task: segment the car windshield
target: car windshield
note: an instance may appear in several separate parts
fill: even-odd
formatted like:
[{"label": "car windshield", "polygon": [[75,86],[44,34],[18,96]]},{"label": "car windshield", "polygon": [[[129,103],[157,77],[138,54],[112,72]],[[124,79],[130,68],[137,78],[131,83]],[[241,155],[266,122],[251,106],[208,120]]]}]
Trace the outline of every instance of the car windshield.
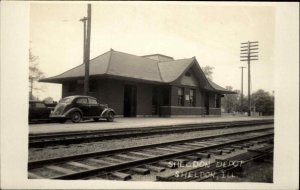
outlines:
[{"label": "car windshield", "polygon": [[71,103],[74,98],[75,97],[67,97],[62,99],[58,102],[60,103],[64,103],[68,104]]}]

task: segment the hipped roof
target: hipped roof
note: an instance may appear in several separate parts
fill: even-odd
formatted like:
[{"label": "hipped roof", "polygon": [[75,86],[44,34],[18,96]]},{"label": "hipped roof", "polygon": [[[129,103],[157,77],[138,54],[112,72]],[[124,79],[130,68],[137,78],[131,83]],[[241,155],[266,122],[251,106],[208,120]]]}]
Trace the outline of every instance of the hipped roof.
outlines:
[{"label": "hipped roof", "polygon": [[[97,76],[119,77],[145,81],[159,83],[168,84],[173,82],[182,76],[193,64],[197,64],[197,67],[202,75],[204,75],[197,61],[194,57],[192,58],[175,60],[171,61],[161,62],[144,57],[129,54],[117,51],[111,49],[111,50],[101,55],[94,58],[90,61],[89,71],[90,77]],[[85,70],[85,66],[86,65],[82,64],[59,75],[39,80],[40,82],[61,83],[67,80],[72,80],[84,77]],[[213,82],[209,80],[204,76],[208,85],[206,85],[205,90],[216,91],[223,94],[232,93],[236,93],[221,87]]]}]

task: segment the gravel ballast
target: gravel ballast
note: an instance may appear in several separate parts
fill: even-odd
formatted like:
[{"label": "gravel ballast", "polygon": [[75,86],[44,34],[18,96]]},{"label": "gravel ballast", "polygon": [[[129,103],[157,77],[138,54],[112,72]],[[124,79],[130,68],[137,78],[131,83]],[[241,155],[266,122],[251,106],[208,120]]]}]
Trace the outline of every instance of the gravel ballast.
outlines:
[{"label": "gravel ballast", "polygon": [[182,139],[195,138],[201,137],[209,135],[218,135],[226,133],[238,132],[246,130],[256,129],[260,129],[268,127],[273,126],[273,124],[269,125],[264,125],[235,128],[223,129],[210,130],[204,131],[197,131],[182,133],[167,134],[146,136],[142,137],[135,137],[118,139],[101,141],[97,142],[84,143],[80,144],[74,144],[67,146],[41,148],[29,148],[29,161],[33,161],[58,157],[74,155],[75,154],[81,154],[108,150],[115,149],[125,148],[135,146],[139,146],[151,144],[155,144],[165,142],[178,140]]}]

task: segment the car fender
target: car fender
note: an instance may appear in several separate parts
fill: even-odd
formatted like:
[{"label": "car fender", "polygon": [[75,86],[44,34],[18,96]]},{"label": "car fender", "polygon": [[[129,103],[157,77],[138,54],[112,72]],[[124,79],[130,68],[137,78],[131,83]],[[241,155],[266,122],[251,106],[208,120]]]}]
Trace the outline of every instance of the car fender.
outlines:
[{"label": "car fender", "polygon": [[101,117],[106,117],[109,112],[113,112],[115,116],[116,114],[116,113],[113,109],[109,108],[105,108],[102,112],[100,116]]},{"label": "car fender", "polygon": [[80,113],[83,117],[83,113],[82,110],[81,110],[78,108],[72,108],[70,109],[62,115],[66,116],[64,117],[70,116],[68,115],[76,111],[80,112]]}]

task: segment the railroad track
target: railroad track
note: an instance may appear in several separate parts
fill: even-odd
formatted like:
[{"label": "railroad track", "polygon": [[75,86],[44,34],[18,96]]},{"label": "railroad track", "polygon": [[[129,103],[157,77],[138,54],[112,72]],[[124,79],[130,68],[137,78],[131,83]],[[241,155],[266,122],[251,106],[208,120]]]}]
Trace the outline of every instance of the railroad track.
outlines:
[{"label": "railroad track", "polygon": [[128,180],[132,179],[137,175],[155,175],[159,180],[159,173],[176,167],[176,164],[170,164],[170,161],[179,163],[185,163],[194,160],[200,160],[208,158],[213,155],[229,154],[238,150],[248,148],[252,146],[260,145],[273,140],[273,127],[265,127],[267,128],[252,130],[246,130],[242,132],[237,132],[218,135],[212,135],[199,138],[186,139],[182,140],[126,148],[69,156],[28,162],[28,178],[71,179],[107,179]]},{"label": "railroad track", "polygon": [[79,143],[87,141],[96,141],[112,139],[116,139],[141,136],[146,136],[160,134],[165,134],[194,131],[207,130],[219,129],[226,128],[241,127],[254,125],[273,124],[275,120],[271,119],[266,120],[260,120],[242,121],[224,122],[210,123],[196,124],[178,125],[157,127],[133,128],[101,130],[84,131],[76,132],[66,132],[46,134],[29,134],[29,148],[42,147],[61,144],[72,144]]},{"label": "railroad track", "polygon": [[207,180],[211,178],[218,178],[219,175],[221,178],[225,178],[225,176],[232,176],[233,172],[229,173],[229,171],[237,171],[237,174],[241,170],[243,166],[250,162],[255,160],[262,159],[272,154],[274,149],[273,144],[265,144],[259,147],[253,148],[249,148],[246,152],[233,156],[224,159],[217,159],[212,163],[205,167],[200,167],[191,169],[181,172],[177,172],[176,174],[166,175],[160,175],[156,176],[156,181],[166,181],[187,182],[194,181],[198,182]]}]

